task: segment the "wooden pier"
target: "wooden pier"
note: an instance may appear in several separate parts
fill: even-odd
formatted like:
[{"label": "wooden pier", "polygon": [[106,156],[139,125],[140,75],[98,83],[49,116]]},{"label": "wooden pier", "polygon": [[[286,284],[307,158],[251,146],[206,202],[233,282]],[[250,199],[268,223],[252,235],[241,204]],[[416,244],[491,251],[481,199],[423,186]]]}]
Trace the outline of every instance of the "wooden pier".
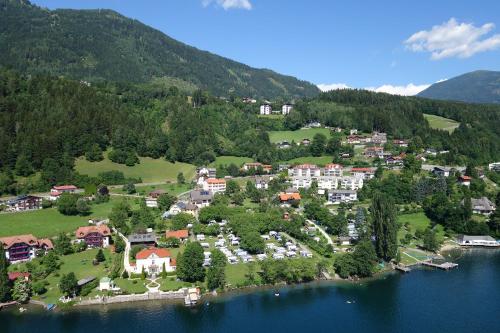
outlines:
[{"label": "wooden pier", "polygon": [[408,267],[404,265],[400,264],[401,265],[397,265],[396,264],[395,269],[400,271],[404,273],[408,273],[411,272],[411,269]]},{"label": "wooden pier", "polygon": [[424,261],[423,260],[422,265],[430,267],[438,268],[444,270],[449,270],[458,267],[458,264],[449,262],[447,262],[439,264],[434,263],[431,261]]}]

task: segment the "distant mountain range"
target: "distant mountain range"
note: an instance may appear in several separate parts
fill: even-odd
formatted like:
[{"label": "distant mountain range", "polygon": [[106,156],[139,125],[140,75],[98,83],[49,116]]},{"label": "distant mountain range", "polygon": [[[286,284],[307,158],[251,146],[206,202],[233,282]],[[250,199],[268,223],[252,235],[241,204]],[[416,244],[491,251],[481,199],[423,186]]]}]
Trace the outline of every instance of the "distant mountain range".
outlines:
[{"label": "distant mountain range", "polygon": [[209,91],[216,96],[228,96],[232,95],[271,98],[280,96],[290,98],[316,96],[320,90],[313,84],[266,69],[256,69],[229,59],[189,46],[171,38],[159,31],[111,10],[49,10],[33,5],[28,0],[0,0],[0,65],[31,74],[43,72],[54,75],[95,82],[105,80],[129,82],[138,82],[161,81],[169,85],[174,84],[184,90],[192,91],[198,88]]},{"label": "distant mountain range", "polygon": [[461,101],[475,103],[500,103],[500,71],[493,71],[479,70],[464,74],[442,82],[436,83],[418,94],[417,96],[434,99]]}]

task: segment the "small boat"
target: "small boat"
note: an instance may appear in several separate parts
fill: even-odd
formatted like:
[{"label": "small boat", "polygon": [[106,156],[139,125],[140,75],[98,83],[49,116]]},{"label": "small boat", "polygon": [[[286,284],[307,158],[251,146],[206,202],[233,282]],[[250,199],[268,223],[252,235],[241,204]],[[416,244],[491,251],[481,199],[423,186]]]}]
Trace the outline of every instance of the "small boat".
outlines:
[{"label": "small boat", "polygon": [[26,311],[27,311],[27,309],[23,307],[20,307],[19,310],[22,314],[23,313]]},{"label": "small boat", "polygon": [[53,303],[47,305],[47,310],[50,311],[56,308],[56,304],[51,304]]},{"label": "small boat", "polygon": [[346,301],[347,304],[351,304],[351,301]]},{"label": "small boat", "polygon": [[276,292],[274,295],[277,297],[279,297],[280,296],[279,292]]}]

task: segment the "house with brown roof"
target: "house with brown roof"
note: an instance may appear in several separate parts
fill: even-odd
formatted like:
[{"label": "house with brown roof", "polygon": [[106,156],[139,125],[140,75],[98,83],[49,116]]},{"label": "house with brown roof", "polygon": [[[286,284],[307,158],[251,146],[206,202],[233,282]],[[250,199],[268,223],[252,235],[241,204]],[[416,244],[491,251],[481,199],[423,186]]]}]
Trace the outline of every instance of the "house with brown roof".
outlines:
[{"label": "house with brown roof", "polygon": [[176,267],[176,259],[171,258],[171,254],[169,250],[162,248],[151,247],[151,248],[144,249],[137,253],[135,258],[136,262],[134,268],[134,272],[139,275],[143,271],[150,275],[157,275],[163,272],[163,266],[166,272],[170,272],[175,271]]},{"label": "house with brown roof", "polygon": [[184,241],[188,239],[189,237],[189,233],[187,229],[183,229],[179,230],[175,230],[167,231],[166,234],[166,238],[175,238],[181,241]]},{"label": "house with brown roof", "polygon": [[301,199],[301,197],[299,193],[288,193],[282,192],[279,194],[279,198],[280,202],[285,203],[287,203],[295,201],[300,201]]},{"label": "house with brown roof", "polygon": [[6,258],[11,262],[15,262],[28,261],[36,257],[37,251],[42,251],[46,252],[49,250],[53,249],[53,242],[49,239],[38,239],[30,233],[25,235],[20,235],[0,238],[0,244],[2,244],[4,248]]},{"label": "house with brown roof", "polygon": [[80,227],[76,230],[75,235],[78,242],[85,242],[88,247],[105,247],[109,246],[110,242],[111,232],[107,225],[100,225],[98,226],[90,226]]}]

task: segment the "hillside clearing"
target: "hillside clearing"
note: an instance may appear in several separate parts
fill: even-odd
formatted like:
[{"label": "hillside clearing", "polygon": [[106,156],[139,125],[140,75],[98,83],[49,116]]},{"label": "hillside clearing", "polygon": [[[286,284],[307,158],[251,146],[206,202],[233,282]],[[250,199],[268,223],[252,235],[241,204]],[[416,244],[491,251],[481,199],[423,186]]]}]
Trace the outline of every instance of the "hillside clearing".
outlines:
[{"label": "hillside clearing", "polygon": [[252,159],[247,157],[229,156],[218,156],[215,161],[210,164],[211,167],[217,167],[221,165],[228,165],[233,163],[234,164],[238,166],[240,166],[246,163],[254,161]]},{"label": "hillside clearing", "polygon": [[319,133],[323,134],[328,138],[330,137],[330,133],[329,129],[323,128],[312,128],[310,129],[302,129],[294,131],[270,131],[269,136],[271,143],[274,143],[284,141],[293,142],[291,141],[299,142],[303,140],[303,139],[307,139],[312,140],[315,134]]},{"label": "hillside clearing", "polygon": [[179,162],[173,163],[167,161],[163,159],[154,159],[147,157],[140,157],[140,164],[137,164],[131,167],[121,164],[113,163],[107,158],[99,162],[90,162],[83,158],[78,158],[75,163],[75,170],[81,174],[92,176],[96,176],[102,172],[115,170],[123,172],[126,177],[137,178],[141,178],[143,182],[148,183],[156,182],[175,181],[179,172],[183,172],[186,179],[189,180],[194,177],[195,169],[194,165]]},{"label": "hillside clearing", "polygon": [[451,119],[429,114],[424,114],[425,119],[428,121],[431,128],[436,129],[445,130],[451,133],[452,132],[457,128],[459,127],[460,123],[456,121]]}]

